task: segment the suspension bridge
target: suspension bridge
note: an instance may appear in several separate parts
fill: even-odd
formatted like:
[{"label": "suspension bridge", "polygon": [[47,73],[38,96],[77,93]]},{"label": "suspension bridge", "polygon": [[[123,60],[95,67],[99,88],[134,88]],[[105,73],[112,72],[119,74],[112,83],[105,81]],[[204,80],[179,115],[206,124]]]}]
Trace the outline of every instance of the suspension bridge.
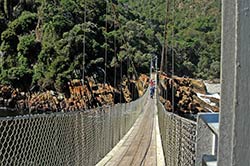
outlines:
[{"label": "suspension bridge", "polygon": [[[104,166],[113,165],[157,165],[161,166],[168,165],[195,165],[195,158],[196,122],[180,117],[172,113],[167,112],[164,107],[158,100],[157,92],[152,99],[149,95],[148,89],[142,97],[130,103],[119,104],[112,106],[103,107],[98,110],[91,110],[82,112],[60,113],[31,115],[16,117],[0,118],[0,157],[1,165],[84,165],[88,166],[92,165]],[[156,75],[152,74],[156,81]]]},{"label": "suspension bridge", "polygon": [[[13,165],[29,165],[33,166],[66,165],[74,166],[109,165],[162,165],[179,166],[206,165],[233,166],[237,165],[244,166],[249,166],[250,144],[249,112],[250,104],[249,100],[250,88],[249,65],[250,61],[249,54],[250,33],[249,4],[248,0],[236,1],[223,0],[222,7],[223,11],[222,44],[222,72],[221,81],[222,83],[220,117],[216,114],[199,114],[197,121],[188,120],[170,112],[167,112],[159,101],[157,95],[152,99],[149,98],[149,92],[137,100],[129,103],[103,107],[98,110],[91,110],[83,112],[59,113],[21,116],[0,118],[0,166]],[[218,123],[219,118],[220,120],[220,126]]]}]

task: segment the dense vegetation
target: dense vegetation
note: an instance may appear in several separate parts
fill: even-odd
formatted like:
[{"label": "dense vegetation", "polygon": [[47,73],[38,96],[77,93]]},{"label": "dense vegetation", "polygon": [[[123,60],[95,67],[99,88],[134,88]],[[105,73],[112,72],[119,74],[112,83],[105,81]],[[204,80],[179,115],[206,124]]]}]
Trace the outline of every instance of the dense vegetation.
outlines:
[{"label": "dense vegetation", "polygon": [[[0,78],[1,84],[10,84],[16,87],[27,90],[36,85],[40,90],[51,89],[63,92],[69,80],[82,78],[82,74],[83,64],[85,64],[85,76],[95,76],[96,81],[103,82],[105,76],[104,71],[107,70],[107,82],[113,85],[117,83],[124,75],[130,77],[137,77],[137,73],[148,73],[151,56],[153,53],[159,57],[159,65],[162,51],[164,45],[167,58],[165,67],[162,67],[164,71],[171,69],[172,54],[174,51],[175,57],[175,74],[182,76],[185,75],[192,77],[205,78],[218,78],[220,65],[219,61],[220,55],[220,2],[212,0],[187,0],[170,2],[166,5],[165,0],[116,0],[118,1],[91,0],[0,0],[0,32],[1,36],[0,43],[1,62]],[[86,50],[85,62],[83,62],[83,50]],[[86,23],[84,20],[86,8]],[[85,48],[83,43],[85,37]],[[166,36],[166,42],[163,41]]]}]

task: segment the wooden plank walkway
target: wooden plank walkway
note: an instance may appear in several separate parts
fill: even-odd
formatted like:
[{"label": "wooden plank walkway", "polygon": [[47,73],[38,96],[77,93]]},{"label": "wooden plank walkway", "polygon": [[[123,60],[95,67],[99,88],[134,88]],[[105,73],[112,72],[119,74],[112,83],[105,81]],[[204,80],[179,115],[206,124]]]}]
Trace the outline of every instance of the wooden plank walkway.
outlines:
[{"label": "wooden plank walkway", "polygon": [[139,117],[130,131],[126,135],[108,155],[96,165],[98,166],[142,166],[140,165],[147,166],[165,166],[164,160],[160,137],[159,133],[158,120],[156,104],[156,99],[149,99],[145,107],[144,111]]}]

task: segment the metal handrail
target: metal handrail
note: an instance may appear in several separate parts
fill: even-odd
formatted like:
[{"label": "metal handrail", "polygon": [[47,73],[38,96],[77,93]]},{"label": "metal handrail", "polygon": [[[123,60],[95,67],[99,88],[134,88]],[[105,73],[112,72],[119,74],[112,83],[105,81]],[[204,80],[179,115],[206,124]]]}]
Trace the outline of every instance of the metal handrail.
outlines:
[{"label": "metal handrail", "polygon": [[158,101],[159,126],[160,128],[161,138],[162,142],[166,165],[173,166],[193,166],[195,163],[195,156],[196,136],[196,129],[197,123],[193,121],[179,116],[171,112],[167,112],[166,110],[160,101]]}]

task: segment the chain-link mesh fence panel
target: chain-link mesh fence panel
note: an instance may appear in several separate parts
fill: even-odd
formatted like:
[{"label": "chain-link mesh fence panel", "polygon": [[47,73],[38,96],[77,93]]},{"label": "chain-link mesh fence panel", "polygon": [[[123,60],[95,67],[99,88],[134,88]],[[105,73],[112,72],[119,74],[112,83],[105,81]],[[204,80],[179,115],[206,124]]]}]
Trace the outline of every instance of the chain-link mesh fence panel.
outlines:
[{"label": "chain-link mesh fence panel", "polygon": [[22,116],[18,117],[0,118],[0,166],[24,165],[27,166],[55,166],[59,165],[80,166],[88,166],[95,165],[99,161],[113,148],[132,126],[139,115],[140,114],[148,96],[148,91],[144,96],[135,101],[125,104],[120,104],[110,107],[105,107],[93,110],[82,112],[60,113]]},{"label": "chain-link mesh fence panel", "polygon": [[165,159],[165,162],[167,166],[194,166],[195,162],[195,156],[196,134],[196,122],[187,119],[166,111],[163,105],[159,102],[158,102],[159,124],[162,142]]}]

